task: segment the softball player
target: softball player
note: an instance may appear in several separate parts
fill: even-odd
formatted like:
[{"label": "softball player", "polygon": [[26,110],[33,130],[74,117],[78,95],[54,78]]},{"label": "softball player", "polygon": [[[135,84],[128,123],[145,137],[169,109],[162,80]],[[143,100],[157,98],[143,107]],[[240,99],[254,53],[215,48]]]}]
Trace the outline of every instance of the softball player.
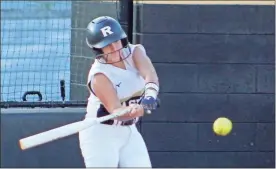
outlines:
[{"label": "softball player", "polygon": [[86,42],[88,46],[96,53],[96,59],[89,72],[87,84],[90,92],[90,96],[88,100],[86,118],[102,117],[122,109],[127,106],[131,107],[131,112],[114,120],[110,120],[98,125],[89,128],[79,133],[80,148],[83,156],[86,167],[151,167],[151,163],[145,143],[135,124],[141,116],[143,116],[145,110],[155,110],[157,106],[157,97],[159,90],[158,78],[155,70],[142,45],[134,45],[129,43],[126,34],[119,23],[113,18],[107,16],[103,16],[95,19],[90,22],[87,27]]}]

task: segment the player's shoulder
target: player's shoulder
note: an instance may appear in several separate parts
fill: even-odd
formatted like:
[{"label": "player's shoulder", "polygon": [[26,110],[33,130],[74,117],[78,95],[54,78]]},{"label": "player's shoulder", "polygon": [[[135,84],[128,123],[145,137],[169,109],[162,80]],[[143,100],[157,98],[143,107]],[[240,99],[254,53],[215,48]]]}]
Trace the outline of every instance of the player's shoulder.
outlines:
[{"label": "player's shoulder", "polygon": [[95,61],[91,67],[89,72],[89,76],[94,76],[95,74],[99,74],[99,73],[103,74],[107,76],[111,76],[109,75],[115,70],[110,69],[110,66],[107,64],[102,64],[96,61]]},{"label": "player's shoulder", "polygon": [[105,69],[105,64],[103,64],[99,63],[96,59],[90,69],[92,71]]},{"label": "player's shoulder", "polygon": [[131,48],[136,49],[136,48],[145,49],[144,45],[140,44],[130,44],[132,43],[129,44]]},{"label": "player's shoulder", "polygon": [[132,49],[133,56],[134,58],[137,54],[137,56],[143,55],[147,55],[145,54],[147,53],[145,47],[141,44],[135,44]]},{"label": "player's shoulder", "polygon": [[140,52],[146,52],[146,50],[144,46],[145,45],[140,44],[136,44],[132,46],[133,53]]},{"label": "player's shoulder", "polygon": [[91,66],[89,72],[90,76],[91,75],[100,70],[99,63],[98,65],[95,61]]}]

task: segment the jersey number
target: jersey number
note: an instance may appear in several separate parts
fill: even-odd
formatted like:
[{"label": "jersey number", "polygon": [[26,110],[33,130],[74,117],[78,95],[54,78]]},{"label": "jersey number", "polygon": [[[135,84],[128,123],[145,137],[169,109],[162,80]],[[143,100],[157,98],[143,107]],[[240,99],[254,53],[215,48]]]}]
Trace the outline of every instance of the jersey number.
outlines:
[{"label": "jersey number", "polygon": [[134,98],[133,98],[122,103],[123,106],[128,106],[133,104],[137,104],[140,100],[140,97],[136,97]]}]

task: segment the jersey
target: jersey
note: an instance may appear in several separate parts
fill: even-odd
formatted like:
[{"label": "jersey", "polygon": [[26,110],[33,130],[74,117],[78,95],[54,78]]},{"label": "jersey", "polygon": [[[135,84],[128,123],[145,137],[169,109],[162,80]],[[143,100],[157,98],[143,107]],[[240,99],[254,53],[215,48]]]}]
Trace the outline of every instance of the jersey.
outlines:
[{"label": "jersey", "polygon": [[[126,69],[122,69],[111,65],[112,64],[105,64],[99,63],[96,59],[89,72],[87,84],[91,91],[88,100],[86,117],[93,117],[91,118],[101,117],[109,114],[97,96],[93,93],[93,89],[90,88],[90,84],[93,79],[95,74],[99,73],[103,73],[111,82],[113,86],[117,93],[117,95],[120,100],[122,104],[127,106],[133,103],[137,103],[141,98],[144,92],[145,82],[143,78],[139,73],[134,63],[133,58],[133,53],[134,49],[138,46],[145,51],[144,47],[141,45],[137,45],[129,44],[129,48],[123,48],[124,52],[129,53],[128,50],[131,51],[130,55],[125,59],[123,61],[125,65]],[[116,124],[121,122],[116,120]],[[136,117],[135,122],[139,121]]]}]

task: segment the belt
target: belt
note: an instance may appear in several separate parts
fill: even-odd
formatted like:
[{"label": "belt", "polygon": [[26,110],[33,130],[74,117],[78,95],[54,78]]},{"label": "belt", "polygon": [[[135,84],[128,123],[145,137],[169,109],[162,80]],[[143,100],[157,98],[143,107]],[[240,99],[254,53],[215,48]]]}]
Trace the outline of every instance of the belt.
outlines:
[{"label": "belt", "polygon": [[111,125],[116,125],[125,126],[129,126],[134,124],[138,121],[136,119],[132,119],[132,120],[123,121],[113,120],[109,120],[102,122],[102,124]]}]

